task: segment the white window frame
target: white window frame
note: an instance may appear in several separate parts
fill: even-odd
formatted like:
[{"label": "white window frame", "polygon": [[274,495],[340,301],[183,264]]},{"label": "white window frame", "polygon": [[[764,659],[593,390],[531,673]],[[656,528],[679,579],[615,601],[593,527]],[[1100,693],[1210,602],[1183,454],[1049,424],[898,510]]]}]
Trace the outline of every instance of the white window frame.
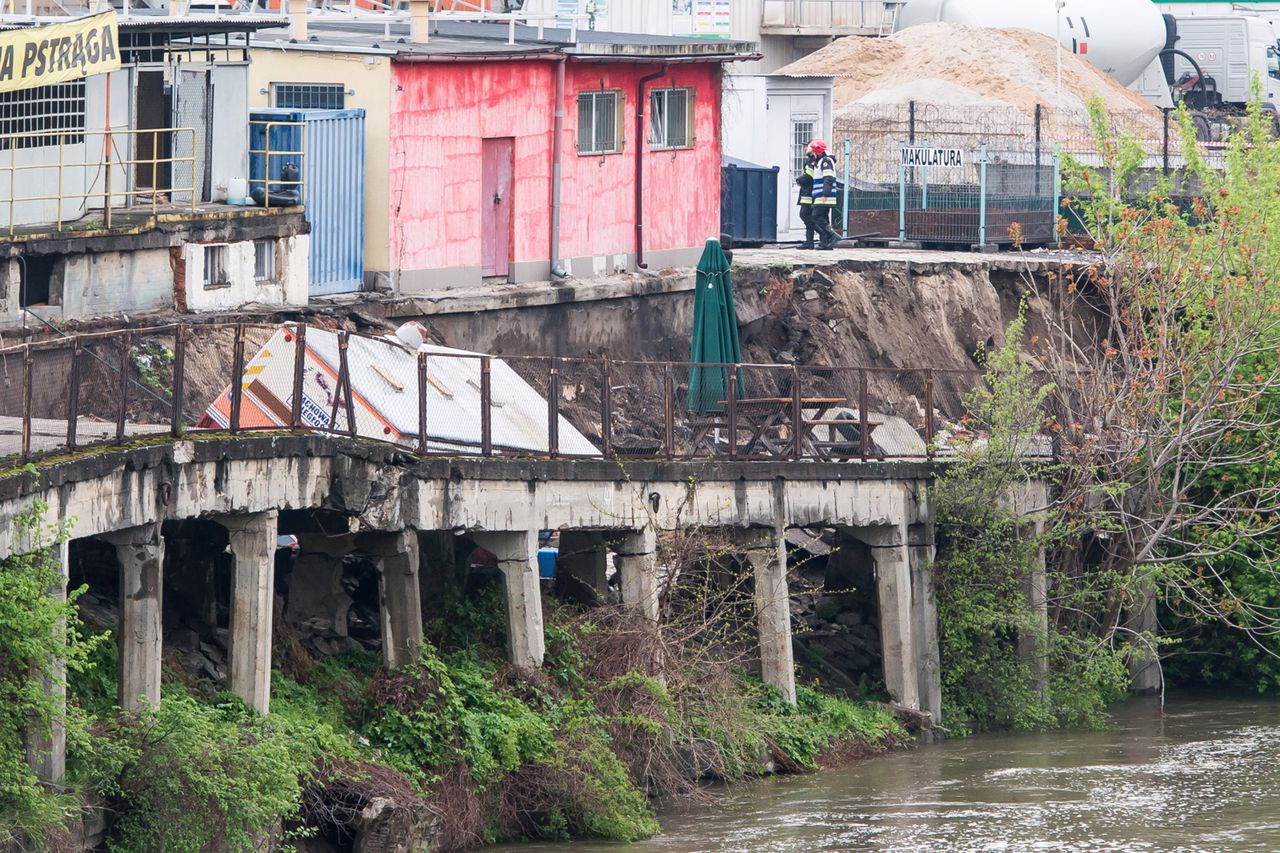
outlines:
[{"label": "white window frame", "polygon": [[228,267],[229,244],[223,243],[203,245],[203,263],[202,284],[205,289],[213,289],[231,287],[231,282]]},{"label": "white window frame", "polygon": [[[611,89],[578,91],[575,100],[577,108],[576,150],[580,156],[596,156],[622,153],[625,144],[623,112],[625,103],[625,96],[621,90]],[[600,145],[596,123],[602,115],[611,117],[614,124],[613,143],[611,147]],[[592,102],[591,116],[594,124],[588,129],[583,127],[583,104],[585,98]],[[609,98],[613,99],[612,107],[606,105]],[[599,101],[605,101],[606,106],[600,106]]]},{"label": "white window frame", "polygon": [[[650,123],[649,142],[651,150],[681,150],[693,148],[696,142],[694,126],[695,110],[695,90],[690,87],[669,87],[650,91]],[[673,138],[671,125],[666,119],[670,113],[672,96],[677,93],[682,94],[684,99],[684,137],[680,139]]]},{"label": "white window frame", "polygon": [[[277,240],[268,238],[253,240],[254,258],[254,279],[257,284],[273,284],[277,282]],[[260,265],[260,261],[265,258],[265,262]],[[260,266],[264,269],[260,272]]]}]

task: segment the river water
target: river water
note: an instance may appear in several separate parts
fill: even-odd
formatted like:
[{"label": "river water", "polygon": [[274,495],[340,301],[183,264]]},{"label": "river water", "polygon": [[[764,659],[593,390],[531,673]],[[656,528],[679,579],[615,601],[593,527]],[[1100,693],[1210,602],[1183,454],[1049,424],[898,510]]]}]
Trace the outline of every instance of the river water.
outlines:
[{"label": "river water", "polygon": [[653,839],[626,847],[596,843],[525,845],[512,851],[566,850],[575,853],[733,851],[784,853],[807,851],[1280,851],[1280,701],[1175,696],[1161,709],[1158,700],[1136,699],[1116,709],[1114,727],[1105,731],[980,735],[904,751],[840,770],[740,784],[717,794],[710,803],[675,805],[659,814],[665,832]]}]

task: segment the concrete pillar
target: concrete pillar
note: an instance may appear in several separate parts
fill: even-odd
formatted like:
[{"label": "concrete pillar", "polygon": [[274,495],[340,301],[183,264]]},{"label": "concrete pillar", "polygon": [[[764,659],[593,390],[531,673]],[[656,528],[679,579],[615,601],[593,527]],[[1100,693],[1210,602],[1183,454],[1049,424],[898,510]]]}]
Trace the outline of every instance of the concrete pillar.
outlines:
[{"label": "concrete pillar", "polygon": [[528,669],[540,667],[544,659],[545,641],[537,558],[538,542],[538,530],[476,533],[472,536],[476,544],[494,554],[505,580],[507,611],[508,654],[510,662],[517,667]]},{"label": "concrete pillar", "polygon": [[1148,579],[1139,583],[1133,602],[1128,611],[1125,625],[1128,630],[1128,637],[1133,644],[1128,663],[1131,681],[1130,688],[1133,692],[1143,694],[1157,694],[1163,690],[1163,677],[1158,655],[1158,650],[1154,643],[1159,628],[1157,616],[1157,604],[1154,584]]},{"label": "concrete pillar", "polygon": [[[65,779],[66,761],[66,736],[64,718],[66,704],[65,659],[53,661],[49,673],[44,680],[44,690],[53,697],[58,713],[48,731],[37,731],[29,733],[26,742],[27,761],[40,781],[50,785],[61,785]],[[49,556],[59,563],[61,571],[61,582],[49,591],[50,595],[65,602],[67,582],[69,575],[69,542],[63,542],[49,549]],[[64,626],[58,625],[58,630],[64,634]]]},{"label": "concrete pillar", "polygon": [[604,534],[593,531],[561,531],[557,564],[557,578],[559,590],[572,600],[591,606],[608,603],[607,560],[607,550]]},{"label": "concrete pillar", "polygon": [[406,530],[390,533],[364,533],[357,539],[358,547],[373,558],[379,573],[380,607],[383,657],[387,667],[394,669],[417,661],[420,655],[423,631],[419,570],[419,545],[416,531]]},{"label": "concrete pillar", "polygon": [[331,535],[302,533],[297,535],[299,549],[293,563],[284,615],[287,622],[299,630],[308,633],[330,634],[340,638],[348,637],[348,615],[353,602],[344,585],[344,559],[355,547],[355,536],[351,534]]},{"label": "concrete pillar", "polygon": [[[1026,598],[1029,614],[1029,627],[1019,632],[1017,649],[1020,659],[1030,666],[1035,680],[1035,687],[1042,697],[1047,697],[1049,682],[1049,664],[1047,644],[1049,635],[1047,563],[1044,548],[1039,546],[1031,557],[1027,571],[1022,580],[1022,589]],[[1011,489],[1007,499],[1013,512],[1028,519],[1021,529],[1022,539],[1029,541],[1039,539],[1044,533],[1043,513],[1050,503],[1048,483],[1037,480],[1019,484]]]},{"label": "concrete pillar", "polygon": [[[1030,666],[1034,677],[1034,687],[1043,698],[1047,698],[1049,686],[1049,664],[1047,644],[1049,635],[1049,625],[1046,556],[1044,548],[1039,548],[1032,554],[1027,573],[1022,580],[1022,587],[1027,603],[1030,619],[1029,628],[1019,631],[1018,642],[1018,657]],[[1035,537],[1040,535],[1040,524],[1028,526],[1027,536]]]},{"label": "concrete pillar", "polygon": [[273,510],[260,513],[218,516],[215,520],[228,530],[233,561],[229,648],[230,690],[263,715],[269,712],[271,667],[274,563],[277,538],[277,512]]},{"label": "concrete pillar", "polygon": [[120,568],[120,600],[118,686],[118,705],[125,711],[137,710],[145,704],[159,705],[161,692],[162,613],[163,568],[165,543],[160,524],[156,523],[105,534],[101,538],[115,546]]},{"label": "concrete pillar", "polygon": [[869,545],[875,566],[881,635],[882,661],[886,686],[893,702],[909,709],[920,710],[919,665],[915,639],[912,592],[912,576],[906,525],[902,523],[889,527],[858,530],[856,535]]},{"label": "concrete pillar", "polygon": [[635,609],[655,623],[659,621],[659,601],[656,556],[656,537],[652,527],[627,533],[615,542],[615,568],[619,574],[622,603],[624,607]]},{"label": "concrete pillar", "polygon": [[781,530],[752,530],[739,540],[744,558],[752,572],[760,649],[762,678],[765,683],[777,688],[790,703],[795,704],[796,693],[785,541]]},{"label": "concrete pillar", "polygon": [[936,553],[935,527],[931,522],[913,525],[908,528],[908,555],[911,575],[912,597],[912,627],[916,643],[918,692],[922,710],[929,712],[935,725],[942,721],[942,701],[939,640],[933,569]]}]

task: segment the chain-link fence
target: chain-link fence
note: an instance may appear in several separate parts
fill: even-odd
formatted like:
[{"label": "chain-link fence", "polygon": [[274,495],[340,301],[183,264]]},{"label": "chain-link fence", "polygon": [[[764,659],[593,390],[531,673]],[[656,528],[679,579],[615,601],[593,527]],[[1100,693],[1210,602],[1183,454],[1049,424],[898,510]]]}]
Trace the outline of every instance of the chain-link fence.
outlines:
[{"label": "chain-link fence", "polygon": [[[839,111],[834,122],[835,153],[843,156],[844,186],[848,195],[846,235],[853,237],[944,244],[1017,243],[1040,244],[1056,238],[1054,176],[1067,162],[1097,169],[1105,168],[1098,129],[1088,112],[1056,111],[1037,105],[1031,112],[1012,107],[956,106],[911,102],[904,104],[852,104]],[[1149,191],[1161,178],[1169,183],[1175,196],[1191,196],[1199,189],[1193,175],[1187,174],[1182,129],[1171,112],[1136,110],[1107,112],[1105,120],[1110,132],[1130,137],[1146,155],[1127,190],[1136,197]],[[1193,125],[1199,157],[1212,168],[1224,165],[1226,146],[1223,133]],[[921,166],[904,159],[903,151],[960,151],[962,167]],[[982,154],[986,152],[988,192],[980,194]],[[984,201],[987,214],[985,235],[981,233]]]},{"label": "chain-link fence", "polygon": [[374,337],[294,323],[279,325],[184,324],[46,340],[0,349],[0,454],[11,463],[100,444],[122,444],[155,436],[181,437],[194,432],[309,431],[386,441],[422,455],[550,458],[784,460],[832,461],[918,459],[951,453],[972,437],[965,424],[963,396],[983,381],[979,372],[767,364],[701,364],[619,361],[602,358],[498,357],[458,351],[392,336]]}]

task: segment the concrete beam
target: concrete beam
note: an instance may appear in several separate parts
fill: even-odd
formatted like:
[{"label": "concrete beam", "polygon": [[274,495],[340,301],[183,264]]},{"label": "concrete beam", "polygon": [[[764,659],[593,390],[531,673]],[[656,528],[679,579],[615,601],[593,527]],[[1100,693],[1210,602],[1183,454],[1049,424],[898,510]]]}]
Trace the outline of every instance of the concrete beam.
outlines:
[{"label": "concrete beam", "polygon": [[615,541],[615,566],[619,576],[622,602],[624,607],[635,609],[655,623],[659,621],[659,602],[656,557],[656,535],[652,528],[647,527],[642,530],[626,533]]},{"label": "concrete beam", "polygon": [[[66,735],[64,718],[66,703],[65,660],[59,659],[52,662],[43,684],[45,692],[52,696],[58,712],[48,731],[29,732],[26,741],[27,760],[40,781],[49,785],[59,786],[63,784],[66,768]],[[63,542],[49,549],[49,555],[60,564],[62,582],[49,591],[52,597],[65,601],[67,582],[69,575],[69,542]],[[59,625],[58,631],[63,632],[63,626]]]},{"label": "concrete beam", "polygon": [[524,531],[474,533],[473,538],[476,544],[494,554],[505,581],[507,612],[508,655],[512,664],[523,669],[535,669],[542,665],[545,653],[545,640],[538,567],[537,562],[538,530],[532,529]]},{"label": "concrete beam", "polygon": [[909,709],[920,710],[919,672],[920,668],[915,636],[912,593],[913,589],[907,526],[904,522],[890,527],[854,530],[853,534],[870,547],[875,567],[879,609],[883,669],[886,687],[893,702]]},{"label": "concrete beam", "polygon": [[777,688],[790,703],[796,703],[796,692],[785,540],[780,530],[752,530],[735,537],[753,576],[755,605],[758,627],[762,677],[765,683]]},{"label": "concrete beam", "polygon": [[158,706],[161,694],[162,611],[163,570],[165,543],[159,522],[106,534],[100,537],[115,547],[120,567],[120,602],[118,684],[118,703],[121,710],[132,711],[145,705]]},{"label": "concrete beam", "polygon": [[219,516],[213,519],[228,530],[233,561],[229,651],[230,689],[251,707],[263,714],[269,713],[271,668],[274,564],[277,536],[277,511]]},{"label": "concrete beam", "polygon": [[911,573],[913,628],[916,646],[918,691],[922,710],[929,712],[935,725],[942,721],[942,699],[938,624],[933,569],[936,553],[935,529],[932,523],[912,525],[908,529],[909,544],[908,555]]},{"label": "concrete beam", "polygon": [[557,587],[570,599],[586,605],[596,606],[608,603],[608,583],[607,579],[608,553],[604,534],[597,531],[585,531],[565,530],[560,533],[560,542],[557,563]]},{"label": "concrete beam", "polygon": [[405,530],[391,533],[373,532],[360,534],[356,547],[372,556],[379,573],[380,607],[383,655],[386,666],[392,669],[401,667],[417,661],[420,655],[423,633],[423,627],[419,572],[420,550],[416,531]]}]

